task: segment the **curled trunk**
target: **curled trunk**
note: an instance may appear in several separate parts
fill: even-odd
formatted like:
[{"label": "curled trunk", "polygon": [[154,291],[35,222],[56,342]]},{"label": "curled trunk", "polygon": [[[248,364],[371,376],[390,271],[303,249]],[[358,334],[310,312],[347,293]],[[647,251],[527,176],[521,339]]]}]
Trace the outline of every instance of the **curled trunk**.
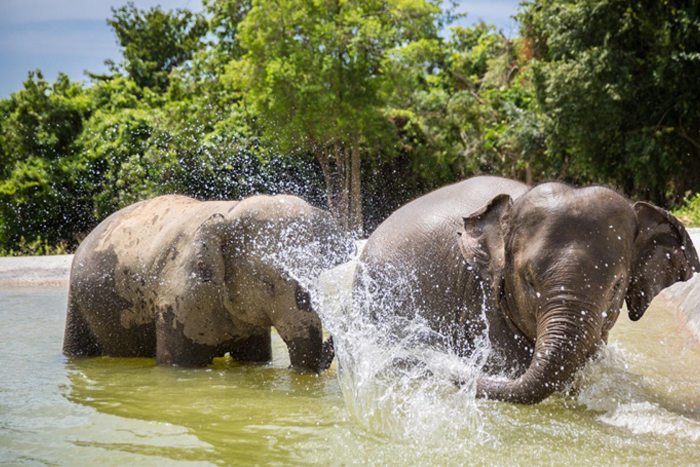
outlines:
[{"label": "curled trunk", "polygon": [[532,360],[527,370],[519,378],[509,381],[504,381],[482,378],[477,382],[477,397],[523,404],[537,404],[562,387],[583,364],[601,338],[602,313],[580,305],[573,301],[564,299],[557,302],[566,304],[546,311],[538,322],[536,342]]}]

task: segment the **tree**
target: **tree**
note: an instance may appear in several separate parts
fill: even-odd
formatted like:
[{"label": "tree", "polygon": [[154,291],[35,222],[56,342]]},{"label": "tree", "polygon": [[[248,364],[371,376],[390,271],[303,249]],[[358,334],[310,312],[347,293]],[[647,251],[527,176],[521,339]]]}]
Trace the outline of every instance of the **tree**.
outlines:
[{"label": "tree", "polygon": [[361,154],[364,149],[379,145],[390,128],[388,121],[382,110],[385,104],[384,81],[391,77],[383,72],[384,64],[398,48],[424,38],[437,38],[442,19],[439,0],[392,1],[366,0],[285,0],[269,1],[253,0],[247,14],[238,26],[237,41],[246,54],[231,63],[227,72],[227,79],[241,89],[251,112],[264,122],[264,129],[268,139],[276,142],[281,150],[312,154],[320,166],[325,178],[328,205],[345,229],[359,234],[363,231],[361,169]]},{"label": "tree", "polygon": [[137,10],[132,1],[119,8],[112,8],[113,17],[106,22],[114,29],[119,44],[122,48],[125,61],[123,66],[128,74],[138,86],[164,91],[169,86],[169,76],[172,70],[190,60],[203,45],[204,37],[208,30],[208,24],[203,15],[194,13],[188,10],[180,9],[167,13],[156,6],[147,11]]},{"label": "tree", "polygon": [[665,204],[669,199],[679,201],[687,190],[700,188],[700,88],[700,4],[697,0],[667,1],[580,0],[576,1],[535,0],[525,4],[519,18],[522,23],[521,32],[534,51],[533,82],[539,107],[544,115],[548,165],[558,168],[563,177],[580,182],[612,182],[630,194]]},{"label": "tree", "polygon": [[203,0],[204,7],[209,16],[209,24],[210,30],[217,38],[213,45],[217,56],[214,61],[217,65],[219,62],[216,58],[231,59],[238,59],[246,52],[241,46],[237,37],[239,26],[248,13],[251,7],[252,0]]},{"label": "tree", "polygon": [[76,151],[76,141],[83,130],[84,121],[94,112],[93,103],[88,92],[78,83],[72,82],[62,73],[54,84],[45,82],[40,71],[30,72],[23,89],[15,93],[1,103],[0,138],[2,149],[0,153],[0,248],[13,248],[23,237],[28,241],[33,241],[40,237],[52,244],[64,241],[74,244],[73,234],[86,228],[91,224],[89,184],[84,183],[85,167]]},{"label": "tree", "polygon": [[399,127],[403,145],[410,149],[415,174],[439,186],[458,179],[484,173],[496,174],[522,179],[531,183],[536,177],[532,170],[542,150],[540,130],[532,104],[533,98],[526,71],[528,56],[523,43],[518,39],[510,39],[497,32],[492,25],[480,23],[471,28],[457,27],[451,28],[451,35],[444,41],[420,41],[402,49],[388,65],[388,69],[395,77],[396,85],[387,90],[392,121]]}]

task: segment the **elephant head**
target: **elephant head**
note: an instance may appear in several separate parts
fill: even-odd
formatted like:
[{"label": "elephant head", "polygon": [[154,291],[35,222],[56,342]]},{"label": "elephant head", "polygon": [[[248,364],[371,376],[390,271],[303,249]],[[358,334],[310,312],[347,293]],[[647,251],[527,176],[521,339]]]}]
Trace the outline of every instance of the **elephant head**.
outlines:
[{"label": "elephant head", "polygon": [[635,321],[642,316],[656,294],[676,282],[688,280],[700,267],[697,254],[686,231],[674,217],[664,210],[642,202],[631,205],[627,200],[610,189],[599,187],[576,189],[557,183],[548,183],[536,187],[514,201],[507,195],[496,196],[484,207],[464,219],[464,228],[459,239],[461,251],[469,267],[486,286],[489,302],[499,311],[512,334],[532,356],[528,368],[515,379],[505,381],[482,376],[476,384],[479,397],[520,403],[538,403],[564,385],[607,336],[626,300],[630,318]]}]

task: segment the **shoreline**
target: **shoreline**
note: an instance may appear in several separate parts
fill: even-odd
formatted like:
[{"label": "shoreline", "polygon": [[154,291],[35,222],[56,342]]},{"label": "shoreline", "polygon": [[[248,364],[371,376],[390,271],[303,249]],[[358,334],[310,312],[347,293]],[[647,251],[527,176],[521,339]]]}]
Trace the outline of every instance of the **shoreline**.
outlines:
[{"label": "shoreline", "polygon": [[12,257],[0,257],[0,286],[22,286],[45,285],[67,285],[70,274],[70,271],[73,255],[56,255],[54,256],[34,256]]}]

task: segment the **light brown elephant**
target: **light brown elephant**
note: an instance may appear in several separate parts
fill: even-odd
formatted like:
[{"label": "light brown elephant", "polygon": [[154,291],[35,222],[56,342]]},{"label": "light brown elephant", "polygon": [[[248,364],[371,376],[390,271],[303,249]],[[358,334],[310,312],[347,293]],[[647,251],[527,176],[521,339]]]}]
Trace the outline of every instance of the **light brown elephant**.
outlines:
[{"label": "light brown elephant", "polygon": [[322,343],[322,325],[318,314],[314,311],[307,286],[324,270],[346,261],[354,251],[354,243],[342,234],[329,213],[313,207],[295,196],[256,196],[239,201],[199,201],[184,196],[168,195],[137,203],[114,213],[93,230],[77,250],[72,265],[63,352],[67,355],[130,357],[154,357],[159,365],[203,366],[226,353],[239,361],[264,362],[272,360],[270,334],[273,325],[288,347],[292,367],[300,371],[320,372],[329,366],[333,357],[332,341]]},{"label": "light brown elephant", "polygon": [[[428,324],[440,341],[466,356],[472,354],[481,336],[487,335],[491,345],[485,369],[487,374],[477,381],[477,395],[486,398],[528,404],[540,402],[565,384],[606,339],[626,300],[630,319],[638,321],[659,291],[700,271],[700,263],[690,237],[678,220],[666,211],[644,202],[631,203],[611,189],[600,186],[575,188],[559,183],[547,183],[531,188],[519,182],[498,177],[477,177],[439,189],[415,200],[396,211],[372,233],[361,255],[354,288],[355,301],[370,294],[370,318],[379,324],[420,319]],[[401,326],[387,329],[402,333]],[[492,377],[504,374],[508,379]]]}]

